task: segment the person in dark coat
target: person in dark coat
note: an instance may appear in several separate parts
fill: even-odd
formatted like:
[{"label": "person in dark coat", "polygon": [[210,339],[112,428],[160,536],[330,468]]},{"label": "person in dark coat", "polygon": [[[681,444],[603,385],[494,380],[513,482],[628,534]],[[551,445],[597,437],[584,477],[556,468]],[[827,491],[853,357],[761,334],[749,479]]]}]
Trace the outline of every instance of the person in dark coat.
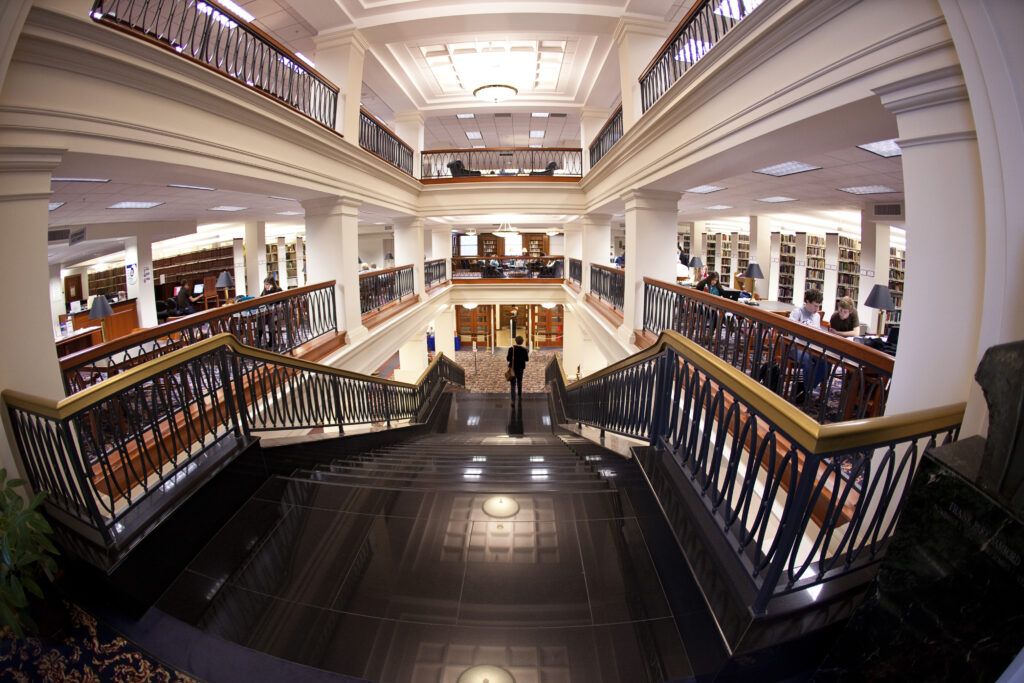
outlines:
[{"label": "person in dark coat", "polygon": [[515,376],[509,381],[510,385],[511,400],[515,402],[518,388],[518,395],[520,402],[522,395],[522,383],[525,366],[529,359],[529,354],[527,349],[523,345],[523,337],[518,335],[515,339],[515,345],[509,348],[507,355],[508,366],[513,369]]}]

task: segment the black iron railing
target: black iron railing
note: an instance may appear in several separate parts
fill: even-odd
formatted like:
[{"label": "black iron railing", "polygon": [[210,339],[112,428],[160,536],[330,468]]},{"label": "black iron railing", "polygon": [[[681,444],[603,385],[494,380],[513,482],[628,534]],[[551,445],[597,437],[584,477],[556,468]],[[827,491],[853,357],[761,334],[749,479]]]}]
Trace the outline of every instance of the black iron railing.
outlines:
[{"label": "black iron railing", "polygon": [[562,279],[564,258],[560,256],[547,256],[541,257],[531,256],[509,257],[457,257],[452,259],[454,280],[499,279],[521,280],[528,279]]},{"label": "black iron railing", "polygon": [[268,295],[190,315],[60,358],[60,366],[66,393],[70,395],[162,355],[221,333],[232,333],[244,344],[267,349],[279,353],[286,353],[320,336],[337,331],[334,291],[334,280]]},{"label": "black iron railing", "polygon": [[361,108],[360,112],[359,143],[361,147],[412,176],[413,162],[413,150],[388,128],[365,110]]},{"label": "black iron railing", "polygon": [[759,381],[783,398],[820,422],[834,422],[883,415],[888,396],[894,360],[891,356],[844,338],[795,323],[780,315],[688,288],[645,278],[644,330],[657,335],[663,330],[674,330],[697,343],[737,369]]},{"label": "black iron railing", "polygon": [[582,261],[579,259],[575,259],[569,258],[569,280],[579,285],[582,285]]},{"label": "black iron railing", "polygon": [[555,396],[564,395],[566,419],[648,442],[668,458],[669,476],[652,482],[664,505],[675,495],[689,501],[668,512],[671,521],[697,525],[708,532],[716,559],[725,564],[710,569],[733,580],[736,595],[750,596],[746,607],[756,615],[785,611],[787,595],[834,582],[840,592],[850,589],[847,579],[877,562],[895,525],[905,487],[926,447],[956,439],[965,404],[900,416],[872,418],[855,425],[820,425],[794,410],[763,387],[681,335],[665,331],[653,347],[564,388],[564,373],[556,358],[546,369],[547,380],[556,384]]},{"label": "black iron railing", "polygon": [[445,259],[439,259],[424,262],[424,282],[426,289],[436,284],[444,282],[448,279]]},{"label": "black iron railing", "polygon": [[45,506],[66,544],[96,566],[109,570],[173,508],[227,464],[256,432],[267,430],[329,428],[342,432],[347,425],[373,423],[387,425],[396,420],[415,420],[446,382],[464,383],[464,371],[442,356],[435,359],[415,385],[356,374],[245,346],[226,333],[168,354],[113,377],[93,390],[55,403],[7,390],[3,393],[21,459],[34,490],[47,492]]},{"label": "black iron railing", "polygon": [[683,74],[700,60],[714,45],[743,19],[762,4],[763,0],[702,0],[693,7],[640,78],[642,111],[646,112]]},{"label": "black iron railing", "polygon": [[594,264],[590,265],[590,293],[619,311],[624,310],[625,283],[623,270]]},{"label": "black iron railing", "polygon": [[578,148],[485,148],[481,149],[455,149],[422,151],[421,156],[422,179],[446,179],[467,177],[497,177],[506,178],[525,177],[542,180],[546,178],[582,177],[582,150]]},{"label": "black iron railing", "polygon": [[360,274],[360,300],[361,314],[364,315],[378,311],[389,305],[400,301],[406,297],[414,295],[414,267],[410,265],[365,273]]},{"label": "black iron railing", "polygon": [[593,168],[599,161],[623,135],[623,115],[621,104],[605,124],[592,143],[589,148],[590,160],[590,167]]},{"label": "black iron railing", "polygon": [[228,11],[213,3],[196,0],[95,0],[91,14],[93,19],[151,41],[192,59],[289,106],[327,127],[334,128],[337,104],[338,88],[274,40]]}]

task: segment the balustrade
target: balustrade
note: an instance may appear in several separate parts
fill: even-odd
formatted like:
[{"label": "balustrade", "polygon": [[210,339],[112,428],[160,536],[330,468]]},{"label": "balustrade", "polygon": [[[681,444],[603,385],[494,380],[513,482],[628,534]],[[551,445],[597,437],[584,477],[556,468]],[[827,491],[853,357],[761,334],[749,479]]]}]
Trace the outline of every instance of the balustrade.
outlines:
[{"label": "balustrade", "polygon": [[589,148],[590,160],[590,167],[593,168],[599,161],[623,135],[623,117],[621,104],[604,125]]},{"label": "balustrade", "polygon": [[436,179],[469,178],[529,178],[542,181],[546,178],[568,178],[577,179],[582,176],[582,150],[578,148],[485,148],[469,150],[465,149],[433,150],[421,152],[421,178],[425,180]]},{"label": "balustrade", "polygon": [[621,269],[607,267],[591,263],[590,278],[590,293],[619,311],[623,310],[625,290],[624,273]]},{"label": "balustrade", "polygon": [[414,267],[409,265],[360,274],[360,309],[362,315],[373,313],[414,294]]}]

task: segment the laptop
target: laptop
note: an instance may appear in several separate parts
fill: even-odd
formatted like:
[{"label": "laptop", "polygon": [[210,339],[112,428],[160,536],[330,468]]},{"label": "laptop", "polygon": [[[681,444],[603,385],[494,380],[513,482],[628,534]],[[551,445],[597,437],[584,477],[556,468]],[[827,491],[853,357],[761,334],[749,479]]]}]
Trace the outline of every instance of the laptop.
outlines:
[{"label": "laptop", "polygon": [[727,289],[723,288],[720,295],[734,301],[738,301],[740,297],[741,290],[735,289]]},{"label": "laptop", "polygon": [[895,355],[899,338],[900,327],[891,327],[888,336],[882,347],[882,351],[890,355]]}]

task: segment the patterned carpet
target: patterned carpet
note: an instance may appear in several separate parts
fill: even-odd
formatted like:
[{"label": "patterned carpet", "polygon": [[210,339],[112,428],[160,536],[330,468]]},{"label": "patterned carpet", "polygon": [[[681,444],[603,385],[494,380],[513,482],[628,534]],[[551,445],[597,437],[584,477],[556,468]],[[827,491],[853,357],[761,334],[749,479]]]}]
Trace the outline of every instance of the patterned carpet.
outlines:
[{"label": "patterned carpet", "polygon": [[0,681],[23,683],[48,682],[91,682],[144,683],[152,681],[171,683],[199,683],[195,679],[171,669],[142,651],[76,605],[64,602],[63,622],[55,635],[46,638],[38,636],[16,638],[8,628],[0,629]]},{"label": "patterned carpet", "polygon": [[[484,349],[480,349],[475,353],[470,350],[460,350],[455,352],[455,361],[466,370],[466,390],[476,393],[509,392],[509,387],[503,376],[507,366],[506,356],[508,349],[499,347],[493,354]],[[530,358],[524,372],[523,393],[543,392],[545,387],[544,376],[547,365],[556,354],[561,358],[561,349],[534,350],[530,352]]]}]

